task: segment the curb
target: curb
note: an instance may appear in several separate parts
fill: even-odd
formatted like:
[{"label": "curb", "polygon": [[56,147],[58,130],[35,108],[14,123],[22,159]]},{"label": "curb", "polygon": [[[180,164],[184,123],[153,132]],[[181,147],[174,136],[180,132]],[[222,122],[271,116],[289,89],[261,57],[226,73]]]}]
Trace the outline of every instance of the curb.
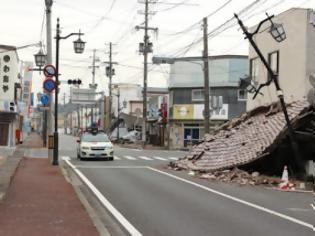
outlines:
[{"label": "curb", "polygon": [[266,187],[266,189],[267,189],[283,192],[287,192],[302,193],[311,193],[315,195],[315,193],[311,190],[298,190],[300,189],[290,190],[291,189],[286,190],[274,187]]},{"label": "curb", "polygon": [[121,228],[113,217],[101,203],[91,190],[76,172],[71,166],[67,162],[67,161],[61,158],[60,167],[64,176],[68,182],[72,185],[79,199],[86,210],[90,218],[97,229],[100,235],[101,236],[120,235],[122,236],[127,235]]},{"label": "curb", "polygon": [[7,157],[6,161],[0,166],[0,201],[1,203],[4,199],[7,193],[9,187],[17,169],[24,155],[24,149],[22,148],[17,148],[12,155]]}]

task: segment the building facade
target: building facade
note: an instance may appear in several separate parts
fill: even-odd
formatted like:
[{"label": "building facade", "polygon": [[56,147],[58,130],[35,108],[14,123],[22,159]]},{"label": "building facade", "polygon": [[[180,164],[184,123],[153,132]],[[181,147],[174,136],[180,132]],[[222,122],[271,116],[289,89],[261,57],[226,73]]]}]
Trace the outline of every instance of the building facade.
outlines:
[{"label": "building facade", "polygon": [[0,45],[0,146],[15,146],[16,142],[16,130],[21,128],[21,121],[18,112],[17,102],[19,97],[18,95],[21,87],[19,79],[18,58],[15,46]]},{"label": "building facade", "polygon": [[[283,24],[286,34],[286,39],[280,43],[274,40],[269,33],[269,30],[263,30],[255,36],[255,41],[264,56],[267,60],[273,70],[278,76],[279,83],[284,93],[284,98],[287,103],[294,101],[307,99],[314,103],[315,69],[314,65],[315,61],[315,14],[312,9],[292,8],[272,18],[274,23]],[[251,46],[249,51],[250,69],[250,76],[252,81],[252,85],[256,86],[267,81],[269,77],[267,71]],[[261,91],[262,95],[258,95],[253,101],[253,94],[249,94],[249,98],[247,104],[247,110],[251,110],[256,107],[269,104],[278,100],[274,84],[272,82],[271,85],[264,87]],[[271,26],[269,22],[264,24],[264,29]],[[254,27],[250,30],[252,31],[257,27]]]},{"label": "building facade", "polygon": [[[168,138],[169,148],[176,149],[186,148],[190,145],[200,142],[204,136],[204,87],[203,64],[203,59],[199,57],[190,57],[186,58],[177,58],[171,66],[169,82],[169,114],[168,127],[169,136]],[[248,61],[247,56],[233,55],[224,55],[209,57],[210,103],[210,127],[212,129],[228,120],[241,114],[246,111],[247,92],[239,88],[239,79],[248,73]]]}]

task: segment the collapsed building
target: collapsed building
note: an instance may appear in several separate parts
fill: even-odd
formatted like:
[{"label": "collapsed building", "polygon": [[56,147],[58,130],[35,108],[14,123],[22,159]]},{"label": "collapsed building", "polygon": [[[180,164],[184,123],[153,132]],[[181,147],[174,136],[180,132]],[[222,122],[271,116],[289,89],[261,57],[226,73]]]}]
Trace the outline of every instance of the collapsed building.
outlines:
[{"label": "collapsed building", "polygon": [[307,100],[293,102],[287,105],[287,110],[295,132],[294,132],[298,146],[299,155],[298,159],[294,156],[288,134],[288,131],[283,113],[278,103],[274,103],[268,106],[264,106],[258,107],[238,117],[233,119],[217,129],[214,133],[205,137],[204,141],[193,147],[191,152],[183,158],[170,164],[170,166],[202,172],[210,172],[238,167],[251,172],[256,171],[270,175],[281,175],[284,165],[288,166],[291,173],[301,173],[305,174],[309,171],[305,168],[298,168],[301,166],[305,167],[315,161],[315,128],[314,109]]}]

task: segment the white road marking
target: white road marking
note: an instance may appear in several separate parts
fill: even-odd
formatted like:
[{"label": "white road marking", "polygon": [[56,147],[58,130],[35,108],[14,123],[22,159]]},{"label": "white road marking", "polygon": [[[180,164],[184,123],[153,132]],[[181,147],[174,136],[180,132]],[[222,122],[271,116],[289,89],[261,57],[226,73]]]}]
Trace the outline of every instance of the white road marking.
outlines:
[{"label": "white road marking", "polygon": [[144,156],[138,156],[138,158],[145,160],[151,160],[152,161],[154,159]]},{"label": "white road marking", "polygon": [[80,165],[76,165],[76,168],[85,169],[143,169],[147,167],[148,166],[94,166]]},{"label": "white road marking", "polygon": [[169,159],[174,160],[178,160],[180,158],[176,157],[169,157]]},{"label": "white road marking", "polygon": [[165,158],[160,157],[156,156],[153,157],[153,158],[158,160],[167,161],[167,159]]},{"label": "white road marking", "polygon": [[131,160],[137,160],[137,159],[131,156],[125,155],[127,156],[122,156],[125,158]]},{"label": "white road marking", "polygon": [[91,190],[99,200],[111,213],[121,224],[132,236],[142,236],[142,235],[126,218],[109,202],[93,184],[84,176],[82,172],[75,167],[72,163],[70,163],[69,159],[64,159],[66,163],[70,166],[81,179]]},{"label": "white road marking", "polygon": [[62,156],[61,159],[65,161],[67,160],[71,160],[71,158],[67,156]]},{"label": "white road marking", "polygon": [[117,156],[114,156],[114,159],[117,160],[121,160],[121,158]]},{"label": "white road marking", "polygon": [[192,185],[200,188],[209,192],[213,193],[231,200],[248,206],[262,211],[270,214],[287,220],[303,226],[311,229],[314,230],[314,226],[311,224],[300,220],[295,218],[272,210],[255,204],[232,196],[218,191],[202,185],[196,183],[179,177],[175,175],[150,167],[146,167],[149,169],[156,172],[167,176],[175,179]]},{"label": "white road marking", "polygon": [[287,208],[288,210],[298,212],[306,212],[311,211],[311,209],[297,208]]}]

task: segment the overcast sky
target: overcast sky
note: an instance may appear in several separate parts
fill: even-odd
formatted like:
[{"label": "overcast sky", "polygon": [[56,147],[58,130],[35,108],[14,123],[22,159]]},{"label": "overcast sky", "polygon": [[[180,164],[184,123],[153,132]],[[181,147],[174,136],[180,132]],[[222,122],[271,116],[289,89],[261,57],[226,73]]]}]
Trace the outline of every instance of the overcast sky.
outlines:
[{"label": "overcast sky", "polygon": [[[138,45],[143,39],[143,30],[136,31],[134,26],[143,24],[144,17],[141,13],[144,9],[144,5],[136,0],[56,0],[53,4],[52,11],[53,35],[55,35],[56,20],[59,16],[63,35],[80,30],[86,34],[81,38],[87,42],[84,54],[80,55],[74,53],[72,41],[78,38],[75,36],[61,41],[60,66],[61,80],[81,78],[86,88],[92,79],[91,69],[93,48],[97,50],[98,63],[99,67],[96,72],[96,81],[99,85],[99,90],[107,89],[108,79],[105,75],[105,65],[100,62],[108,61],[108,43],[113,42],[113,60],[119,63],[115,66],[116,74],[113,78],[113,82],[143,83],[143,56],[138,54]],[[150,11],[154,14],[150,16],[149,27],[158,27],[159,30],[157,34],[150,32],[150,40],[153,44],[154,53],[149,55],[150,63],[152,55],[161,55],[173,57],[190,56],[200,56],[202,51],[202,33],[201,22],[203,17],[209,16],[208,20],[210,36],[209,41],[209,55],[232,54],[239,54],[246,55],[248,51],[248,42],[244,38],[235,20],[229,21],[235,13],[244,12],[240,15],[246,25],[251,26],[256,24],[265,17],[266,10],[269,14],[276,14],[293,7],[315,8],[315,0],[165,0],[160,0],[154,4],[150,4]],[[0,33],[1,37],[0,44],[19,46],[27,45],[41,41],[46,42],[44,13],[45,11],[44,0],[14,0],[6,1],[2,0],[0,11],[0,18],[1,22]],[[149,65],[149,86],[167,86],[168,66]],[[25,61],[34,60],[33,54],[37,53],[38,48],[33,47],[17,51],[20,59]],[[39,91],[44,77],[35,73],[33,83],[35,92]],[[68,93],[69,87],[65,85],[61,85],[62,92]],[[253,8],[245,9],[253,3]],[[55,47],[53,42],[53,52]]]}]

